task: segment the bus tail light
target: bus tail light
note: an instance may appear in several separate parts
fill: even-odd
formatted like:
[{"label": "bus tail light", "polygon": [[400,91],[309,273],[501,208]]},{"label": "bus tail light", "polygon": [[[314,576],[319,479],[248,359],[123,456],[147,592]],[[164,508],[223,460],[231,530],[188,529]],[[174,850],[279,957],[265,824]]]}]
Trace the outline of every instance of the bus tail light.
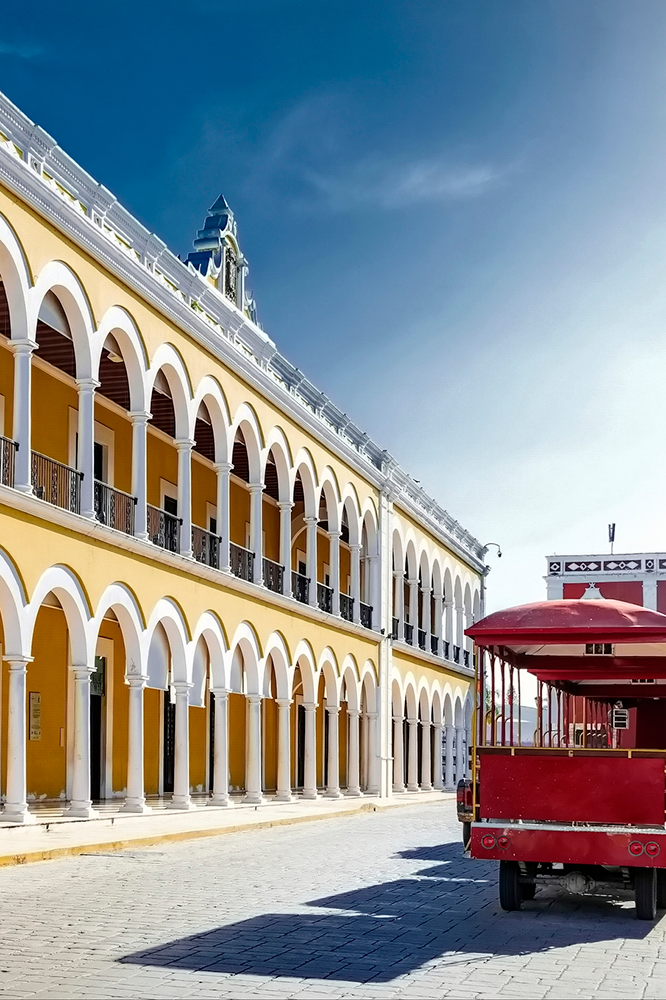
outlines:
[{"label": "bus tail light", "polygon": [[652,857],[656,857],[660,853],[660,849],[659,845],[655,842],[650,842],[645,845],[645,852],[648,856]]},{"label": "bus tail light", "polygon": [[508,849],[510,845],[510,839],[506,836],[500,836],[497,840],[497,844],[498,848],[504,850]]},{"label": "bus tail light", "polygon": [[490,835],[486,834],[481,839],[481,843],[484,848],[488,849],[492,849],[495,845],[496,842],[494,837]]},{"label": "bus tail light", "polygon": [[628,851],[634,856],[638,856],[643,853],[644,847],[642,843],[637,841],[634,841],[629,844]]}]

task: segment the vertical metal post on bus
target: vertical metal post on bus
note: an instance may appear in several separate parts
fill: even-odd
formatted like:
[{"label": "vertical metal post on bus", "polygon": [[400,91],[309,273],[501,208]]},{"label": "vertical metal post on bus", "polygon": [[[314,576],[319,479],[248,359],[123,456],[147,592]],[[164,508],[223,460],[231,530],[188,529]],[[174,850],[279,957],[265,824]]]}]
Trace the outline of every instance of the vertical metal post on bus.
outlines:
[{"label": "vertical metal post on bus", "polygon": [[510,700],[510,746],[514,747],[514,713],[513,709],[514,697],[514,669],[513,665],[510,665],[509,672],[509,676],[510,690],[509,694]]},{"label": "vertical metal post on bus", "polygon": [[491,701],[491,739],[490,746],[496,746],[496,732],[495,709],[495,656],[494,647],[491,647],[491,689],[490,693]]}]

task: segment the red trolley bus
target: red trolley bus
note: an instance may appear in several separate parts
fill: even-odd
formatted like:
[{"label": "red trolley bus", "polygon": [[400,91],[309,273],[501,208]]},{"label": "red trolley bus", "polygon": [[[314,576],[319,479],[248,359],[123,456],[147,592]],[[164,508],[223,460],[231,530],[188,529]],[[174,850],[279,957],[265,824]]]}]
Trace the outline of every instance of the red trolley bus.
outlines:
[{"label": "red trolley bus", "polygon": [[[641,607],[609,600],[559,600],[520,606],[489,615],[465,631],[475,642],[476,693],[471,778],[458,786],[458,815],[463,824],[463,841],[472,858],[499,860],[499,901],[504,910],[518,910],[523,900],[533,898],[538,884],[556,881],[574,893],[623,887],[634,891],[638,919],[655,919],[658,907],[666,907],[666,615]],[[536,693],[536,723],[532,734],[526,734],[521,715],[521,694],[529,684]],[[526,682],[525,671],[534,679]]]}]

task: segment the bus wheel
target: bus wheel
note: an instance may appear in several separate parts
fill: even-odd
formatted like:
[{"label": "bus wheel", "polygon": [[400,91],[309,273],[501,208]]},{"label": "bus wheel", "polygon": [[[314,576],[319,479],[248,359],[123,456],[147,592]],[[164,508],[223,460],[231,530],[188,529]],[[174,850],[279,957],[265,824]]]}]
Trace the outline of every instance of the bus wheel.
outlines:
[{"label": "bus wheel", "polygon": [[662,869],[657,869],[657,909],[666,909],[666,870]]},{"label": "bus wheel", "polygon": [[536,883],[523,883],[521,886],[522,899],[526,900],[530,900],[534,899],[536,891]]},{"label": "bus wheel", "polygon": [[522,899],[522,887],[519,881],[520,870],[518,864],[512,861],[500,861],[499,878],[499,895],[501,908],[507,911],[520,910]]},{"label": "bus wheel", "polygon": [[637,920],[655,920],[657,911],[657,873],[655,868],[635,868],[634,883],[636,911]]},{"label": "bus wheel", "polygon": [[464,850],[468,850],[470,846],[471,836],[471,822],[462,822],[462,838]]}]

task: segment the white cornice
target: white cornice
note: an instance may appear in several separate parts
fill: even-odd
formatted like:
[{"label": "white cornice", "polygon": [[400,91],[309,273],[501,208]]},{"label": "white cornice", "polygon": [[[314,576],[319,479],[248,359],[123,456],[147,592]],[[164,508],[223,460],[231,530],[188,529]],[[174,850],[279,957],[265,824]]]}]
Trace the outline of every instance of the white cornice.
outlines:
[{"label": "white cornice", "polygon": [[118,203],[114,196],[73,161],[44,130],[34,124],[0,93],[0,132],[8,138],[0,141],[0,182],[239,376],[311,434],[379,490],[388,488],[395,498],[394,502],[477,573],[483,569],[483,546],[428,495],[400,468],[389,452],[383,451],[277,350],[267,335],[206,281],[201,274],[178,259],[157,236],[146,229]]}]

